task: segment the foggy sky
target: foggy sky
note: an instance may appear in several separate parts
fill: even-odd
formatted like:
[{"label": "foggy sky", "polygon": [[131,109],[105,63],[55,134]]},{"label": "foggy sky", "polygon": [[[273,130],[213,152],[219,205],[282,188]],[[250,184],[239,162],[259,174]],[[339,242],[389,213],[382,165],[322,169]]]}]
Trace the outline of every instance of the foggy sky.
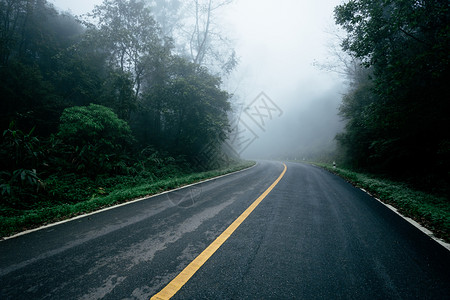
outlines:
[{"label": "foggy sky", "polygon": [[[239,65],[225,84],[226,88],[236,95],[234,101],[248,105],[263,91],[281,111],[281,116],[273,116],[272,120],[267,119],[262,129],[248,120],[245,121],[257,138],[240,154],[244,157],[253,158],[284,158],[288,156],[302,158],[308,151],[332,149],[334,143],[333,138],[342,127],[337,109],[341,101],[341,94],[345,91],[342,80],[336,75],[319,70],[312,65],[314,61],[329,61],[327,42],[330,36],[326,31],[333,23],[333,8],[342,2],[341,0],[319,0],[315,1],[295,0],[264,1],[258,0],[236,0],[221,13],[220,21],[228,37],[234,41],[236,51],[239,58]],[[59,9],[71,12],[76,15],[83,14],[93,9],[94,5],[101,4],[102,0],[49,0]]]}]

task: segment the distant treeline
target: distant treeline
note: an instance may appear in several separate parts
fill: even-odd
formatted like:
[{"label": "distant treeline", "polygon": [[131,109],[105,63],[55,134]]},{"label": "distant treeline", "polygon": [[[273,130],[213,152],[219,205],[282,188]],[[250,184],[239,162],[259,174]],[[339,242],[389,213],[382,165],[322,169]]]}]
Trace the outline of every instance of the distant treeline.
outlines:
[{"label": "distant treeline", "polygon": [[0,167],[0,191],[3,199],[18,206],[26,198],[30,201],[65,178],[84,178],[93,180],[99,176],[132,175],[148,172],[153,176],[166,176],[208,165],[198,161],[203,148],[216,149],[227,135],[229,125],[227,115],[230,110],[229,94],[221,89],[221,78],[211,74],[207,69],[175,54],[172,39],[162,34],[149,9],[142,1],[110,0],[97,7],[90,15],[92,22],[80,21],[69,14],[59,12],[45,0],[0,0],[0,128],[1,132]]},{"label": "distant treeline", "polygon": [[341,152],[341,161],[352,168],[384,174],[408,180],[423,187],[437,186],[446,187],[449,181],[450,161],[450,92],[449,72],[450,52],[450,1],[442,0],[419,1],[403,0],[376,1],[366,0],[351,0],[335,8],[335,21],[347,32],[341,46],[360,66],[349,71],[352,86],[344,98],[339,112],[347,122],[345,131],[337,136]]}]

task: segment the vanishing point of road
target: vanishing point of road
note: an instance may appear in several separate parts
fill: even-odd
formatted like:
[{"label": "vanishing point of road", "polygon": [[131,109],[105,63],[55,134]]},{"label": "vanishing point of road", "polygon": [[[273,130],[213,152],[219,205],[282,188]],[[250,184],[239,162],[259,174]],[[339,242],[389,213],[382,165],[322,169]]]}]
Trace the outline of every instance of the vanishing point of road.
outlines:
[{"label": "vanishing point of road", "polygon": [[316,167],[304,164],[261,161],[255,167],[233,174],[46,228],[0,242],[0,299],[151,299],[164,299],[171,296],[178,299],[450,299],[450,252],[375,199],[336,176]]}]

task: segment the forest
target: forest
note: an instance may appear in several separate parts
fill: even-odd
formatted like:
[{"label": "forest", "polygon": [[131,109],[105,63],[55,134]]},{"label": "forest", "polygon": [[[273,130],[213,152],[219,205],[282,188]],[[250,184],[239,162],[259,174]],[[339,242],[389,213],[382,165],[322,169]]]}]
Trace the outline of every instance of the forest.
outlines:
[{"label": "forest", "polygon": [[[177,23],[182,8],[175,5],[181,1],[106,0],[83,18],[59,11],[47,0],[0,0],[0,172],[1,216],[13,216],[30,209],[44,209],[48,206],[71,204],[108,195],[113,190],[229,166],[237,160],[222,153],[221,146],[230,133],[229,118],[233,113],[232,94],[223,88],[223,82],[237,65],[236,53],[226,43],[226,37],[212,31],[215,10],[231,1],[193,1],[194,19],[186,24]],[[342,99],[339,114],[345,122],[345,130],[336,136],[338,150],[326,149],[339,166],[408,183],[421,190],[448,196],[450,159],[449,104],[450,17],[448,0],[390,0],[384,1],[350,0],[334,8],[335,23],[345,32],[340,46],[348,57],[344,64],[349,87]]]},{"label": "forest", "polygon": [[[106,0],[83,19],[58,11],[47,0],[0,0],[0,127],[1,131],[0,164],[0,186],[2,215],[14,214],[18,210],[29,209],[48,204],[72,203],[108,193],[108,188],[127,182],[133,184],[158,180],[230,165],[231,158],[220,155],[220,145],[227,136],[229,130],[228,115],[231,111],[230,94],[221,88],[221,73],[207,68],[203,62],[207,59],[206,31],[194,30],[198,35],[198,44],[190,47],[192,59],[176,50],[174,41],[155,20],[147,2],[132,0]],[[209,158],[201,154],[205,146],[218,152],[208,152]],[[232,68],[229,63],[222,68]]]},{"label": "forest", "polygon": [[449,103],[450,95],[449,75],[450,49],[450,23],[449,2],[441,0],[414,1],[406,0],[373,1],[367,0],[352,0],[335,7],[335,20],[345,34],[341,44],[342,48],[349,56],[346,66],[351,88],[344,96],[339,113],[346,122],[345,130],[336,137],[340,155],[338,159],[341,163],[353,169],[378,174],[407,182],[423,190],[448,194],[450,159]]}]

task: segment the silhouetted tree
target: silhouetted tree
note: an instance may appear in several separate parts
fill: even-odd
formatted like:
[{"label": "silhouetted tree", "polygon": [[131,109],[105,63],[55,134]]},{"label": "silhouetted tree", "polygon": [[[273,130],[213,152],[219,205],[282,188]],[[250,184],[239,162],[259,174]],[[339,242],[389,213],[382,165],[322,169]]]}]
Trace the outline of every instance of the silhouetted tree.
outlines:
[{"label": "silhouetted tree", "polygon": [[344,105],[344,115],[348,118],[350,123],[361,124],[360,130],[350,131],[339,137],[348,147],[352,147],[359,133],[367,133],[364,139],[371,144],[363,167],[405,176],[429,173],[437,173],[444,176],[448,175],[450,137],[447,128],[449,121],[449,105],[447,100],[450,96],[448,83],[449,73],[449,2],[440,0],[422,1],[397,0],[384,1],[354,0],[335,7],[336,22],[348,33],[342,44],[343,49],[362,61],[364,66],[373,68],[372,87],[368,90],[362,85],[347,96],[347,102],[359,103],[352,106],[360,113],[348,114],[345,110],[349,105]]}]

